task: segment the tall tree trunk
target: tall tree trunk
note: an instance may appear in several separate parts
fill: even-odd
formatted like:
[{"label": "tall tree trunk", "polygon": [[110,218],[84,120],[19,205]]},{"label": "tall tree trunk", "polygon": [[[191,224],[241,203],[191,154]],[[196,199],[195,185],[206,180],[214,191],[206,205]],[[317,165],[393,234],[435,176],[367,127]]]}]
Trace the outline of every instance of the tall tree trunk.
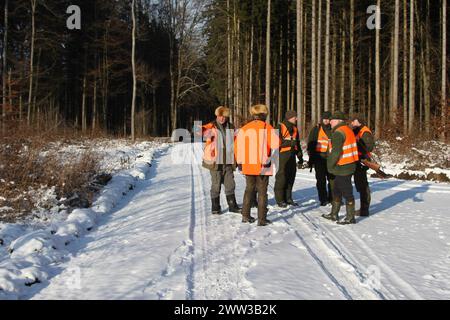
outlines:
[{"label": "tall tree trunk", "polygon": [[316,99],[316,78],[317,74],[316,65],[316,57],[317,59],[316,52],[316,0],[312,0],[312,16],[311,25],[312,31],[311,35],[312,39],[311,50],[311,123],[314,124],[316,120],[316,112],[317,108]]},{"label": "tall tree trunk", "polygon": [[316,93],[317,97],[316,118],[315,118],[313,123],[317,123],[320,118],[321,110],[321,69],[322,61],[321,63],[322,45],[322,0],[319,0],[318,5],[319,6],[318,11],[318,19],[317,42],[317,83],[316,87],[317,91]]},{"label": "tall tree trunk", "polygon": [[82,128],[82,132],[85,133],[87,129],[87,117],[86,102],[87,96],[86,92],[87,84],[87,78],[86,71],[83,78],[82,101],[82,112],[81,116]]},{"label": "tall tree trunk", "polygon": [[227,0],[227,88],[226,105],[230,107],[232,98],[231,97],[232,91],[231,86],[232,88],[232,73],[231,69],[232,61],[232,45],[231,34],[230,13],[230,0]]},{"label": "tall tree trunk", "polygon": [[252,106],[253,100],[253,69],[254,49],[254,24],[252,20],[251,30],[250,41],[250,52],[249,73],[249,77],[248,102],[248,106],[247,110]]},{"label": "tall tree trunk", "polygon": [[97,121],[98,116],[97,103],[97,75],[96,73],[94,80],[93,100],[93,108],[92,121],[91,128],[92,126],[92,131],[95,131],[97,128]]},{"label": "tall tree trunk", "polygon": [[131,138],[134,142],[136,138],[135,131],[135,124],[136,102],[137,83],[136,70],[136,23],[135,4],[136,0],[132,0],[132,20],[133,24],[132,31],[132,59],[133,85],[132,97],[131,110]]},{"label": "tall tree trunk", "polygon": [[[268,109],[271,110],[270,96],[271,90],[271,60],[270,62],[271,54],[270,56],[271,50],[271,0],[267,0],[267,19],[266,42],[266,66],[265,89],[265,103]],[[267,122],[270,123],[270,112],[269,115]]]},{"label": "tall tree trunk", "polygon": [[36,4],[37,0],[30,0],[31,6],[31,21],[32,19],[31,28],[31,35],[30,46],[31,44],[30,53],[29,76],[29,81],[28,104],[28,110],[27,121],[28,125],[31,125],[31,112],[33,97],[33,93],[34,61],[35,39],[35,24]]},{"label": "tall tree trunk", "polygon": [[7,93],[6,95],[7,73],[6,71],[8,67],[7,64],[8,55],[7,57],[8,43],[8,19],[9,15],[8,10],[8,5],[9,1],[5,0],[4,11],[4,27],[3,52],[3,56],[2,58],[3,62],[2,71],[3,75],[2,84],[2,97],[3,95],[2,104],[2,130],[5,130],[6,124],[6,101]]},{"label": "tall tree trunk", "polygon": [[377,0],[377,8],[376,17],[377,21],[376,34],[375,62],[375,79],[376,77],[375,84],[375,134],[377,139],[379,139],[381,134],[381,87],[380,89],[381,83],[381,79],[380,48],[380,25],[379,25],[381,17],[381,0]]},{"label": "tall tree trunk", "polygon": [[[341,81],[340,90],[341,88],[340,97],[340,111],[344,112],[345,110],[345,78],[346,56],[346,38],[345,29],[346,28],[342,27],[341,35],[342,37],[341,42],[342,40],[341,49]],[[344,10],[343,14],[343,18],[344,24],[342,25],[345,25],[346,16]]]},{"label": "tall tree trunk", "polygon": [[414,45],[415,33],[414,28],[415,28],[414,24],[414,20],[415,0],[411,0],[410,5],[410,23],[409,30],[410,28],[409,49],[409,114],[408,129],[408,133],[411,135],[414,129],[415,113],[415,52]]},{"label": "tall tree trunk", "polygon": [[329,86],[330,56],[330,21],[331,7],[330,0],[326,0],[326,28],[325,51],[325,64],[324,87],[324,109],[325,111],[329,111]]},{"label": "tall tree trunk", "polygon": [[407,0],[404,0],[403,5],[403,134],[407,134],[408,130],[408,19]]},{"label": "tall tree trunk", "polygon": [[335,30],[333,33],[332,58],[332,82],[331,103],[331,112],[334,113],[336,109],[336,104],[337,84],[337,33]]},{"label": "tall tree trunk", "polygon": [[350,62],[349,66],[350,70],[349,69],[350,81],[350,100],[349,113],[352,114],[354,113],[355,99],[355,87],[354,54],[354,10],[355,12],[354,4],[354,0],[351,0],[350,3]]},{"label": "tall tree trunk", "polygon": [[442,60],[441,65],[442,63],[441,87],[441,115],[442,129],[441,138],[444,142],[446,138],[446,134],[447,126],[446,128],[447,120],[447,106],[446,85],[446,79],[447,75],[446,72],[447,68],[446,63],[447,55],[446,57],[447,34],[447,29],[446,31],[447,25],[447,0],[442,0]]},{"label": "tall tree trunk", "polygon": [[395,123],[397,113],[398,109],[398,98],[399,90],[398,86],[399,80],[399,51],[400,17],[400,0],[395,0],[395,12],[394,35],[394,40],[393,51],[394,49],[393,58],[393,75],[392,90],[391,95],[392,93],[390,104],[390,122]]},{"label": "tall tree trunk", "polygon": [[297,114],[297,127],[301,130],[303,130],[303,122],[302,124],[303,116],[302,112],[303,108],[303,100],[302,96],[303,80],[302,74],[304,66],[303,65],[303,35],[302,31],[303,19],[303,0],[297,0],[296,17],[296,54],[297,58],[296,63],[296,84]]}]

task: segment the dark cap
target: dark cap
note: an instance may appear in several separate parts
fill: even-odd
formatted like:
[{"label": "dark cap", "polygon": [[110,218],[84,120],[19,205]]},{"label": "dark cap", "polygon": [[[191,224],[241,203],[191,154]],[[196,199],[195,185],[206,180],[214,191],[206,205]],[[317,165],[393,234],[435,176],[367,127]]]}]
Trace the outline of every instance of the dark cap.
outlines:
[{"label": "dark cap", "polygon": [[332,115],[331,116],[331,112],[326,111],[322,113],[322,117],[323,121],[325,119],[330,120]]},{"label": "dark cap", "polygon": [[361,124],[365,123],[365,118],[363,114],[354,114],[350,119],[351,121],[358,120]]},{"label": "dark cap", "polygon": [[285,119],[288,120],[292,118],[297,117],[297,112],[293,110],[288,110],[290,111],[287,111],[285,115]]},{"label": "dark cap", "polygon": [[342,121],[348,120],[348,118],[344,113],[340,111],[337,111],[332,115],[331,120],[344,120]]}]

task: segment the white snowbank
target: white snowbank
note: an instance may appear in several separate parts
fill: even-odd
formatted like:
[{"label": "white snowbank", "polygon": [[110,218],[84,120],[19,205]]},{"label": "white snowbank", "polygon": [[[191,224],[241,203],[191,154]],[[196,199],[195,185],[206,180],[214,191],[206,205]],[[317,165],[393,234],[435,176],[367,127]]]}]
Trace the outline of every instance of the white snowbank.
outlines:
[{"label": "white snowbank", "polygon": [[[145,142],[134,145],[123,145],[117,142],[97,150],[105,155],[102,167],[108,167],[111,172],[116,168],[124,168],[124,161],[129,167],[115,174],[109,184],[102,189],[91,207],[87,209],[77,209],[68,215],[64,212],[60,213],[48,223],[32,231],[30,226],[15,224],[0,224],[0,299],[18,299],[30,285],[47,280],[51,274],[50,269],[63,260],[69,253],[64,249],[67,245],[95,227],[98,216],[109,213],[129,191],[134,189],[137,182],[144,179],[151,167],[154,152],[167,147],[168,145]],[[76,147],[71,151],[76,152]]]}]

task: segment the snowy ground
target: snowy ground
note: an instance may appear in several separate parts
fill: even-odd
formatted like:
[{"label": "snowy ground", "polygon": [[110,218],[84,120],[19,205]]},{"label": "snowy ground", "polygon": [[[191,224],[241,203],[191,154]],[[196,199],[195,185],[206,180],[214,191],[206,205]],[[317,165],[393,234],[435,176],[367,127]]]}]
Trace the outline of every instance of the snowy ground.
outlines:
[{"label": "snowy ground", "polygon": [[38,208],[30,214],[27,219],[14,223],[0,223],[0,299],[10,299],[23,298],[27,293],[30,287],[51,278],[60,268],[62,262],[67,260],[70,255],[69,244],[75,242],[85,234],[96,226],[102,215],[110,213],[123,197],[132,190],[139,180],[143,180],[150,169],[154,153],[163,148],[167,148],[164,144],[151,142],[131,143],[125,140],[93,140],[88,142],[66,145],[56,144],[50,148],[58,150],[58,157],[77,155],[84,149],[93,148],[101,158],[100,168],[102,172],[111,173],[113,177],[109,184],[99,192],[91,208],[71,211],[57,199],[53,187],[42,187],[41,201],[50,204],[50,209]]},{"label": "snowy ground", "polygon": [[[201,155],[201,145],[179,144],[174,147],[155,153],[156,160],[146,179],[136,184],[136,188],[120,201],[110,214],[101,216],[93,230],[65,247],[71,259],[58,262],[49,278],[23,292],[18,298],[43,299],[450,299],[450,231],[449,206],[450,185],[392,180],[371,180],[373,192],[372,217],[358,220],[358,225],[340,227],[319,217],[330,209],[317,207],[314,175],[305,170],[298,173],[295,189],[295,199],[302,205],[294,210],[279,210],[273,206],[273,179],[271,180],[269,217],[275,224],[264,228],[241,223],[239,215],[227,213],[221,216],[211,216],[210,211],[209,189],[210,185],[209,173],[198,164],[174,164],[173,159],[191,153]],[[242,200],[245,185],[243,176],[236,174],[238,202]],[[225,196],[222,196],[222,207],[226,209]]]}]

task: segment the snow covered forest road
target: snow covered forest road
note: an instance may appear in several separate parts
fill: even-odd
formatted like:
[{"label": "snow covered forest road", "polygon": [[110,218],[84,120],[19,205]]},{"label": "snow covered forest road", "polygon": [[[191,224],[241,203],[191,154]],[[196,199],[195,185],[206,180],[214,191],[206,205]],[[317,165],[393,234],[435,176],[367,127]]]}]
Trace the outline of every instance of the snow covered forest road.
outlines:
[{"label": "snow covered forest road", "polygon": [[[98,227],[68,248],[74,255],[60,266],[60,273],[45,283],[31,287],[30,299],[370,299],[450,299],[450,230],[449,207],[450,185],[389,180],[372,180],[373,201],[371,218],[359,219],[355,226],[338,226],[319,217],[329,208],[320,208],[317,203],[314,175],[306,171],[299,171],[294,189],[294,199],[301,205],[297,208],[280,210],[274,206],[272,177],[269,190],[269,217],[274,223],[270,226],[261,228],[255,225],[242,224],[240,215],[228,213],[225,196],[221,200],[225,215],[211,216],[209,195],[210,181],[209,172],[201,167],[201,144],[178,144],[156,155],[155,163],[146,180],[138,184],[135,191],[126,196],[112,214],[102,218]],[[237,202],[241,204],[246,181],[243,176],[236,172]],[[186,161],[194,155],[197,161]],[[185,161],[174,163],[184,156]]]}]

